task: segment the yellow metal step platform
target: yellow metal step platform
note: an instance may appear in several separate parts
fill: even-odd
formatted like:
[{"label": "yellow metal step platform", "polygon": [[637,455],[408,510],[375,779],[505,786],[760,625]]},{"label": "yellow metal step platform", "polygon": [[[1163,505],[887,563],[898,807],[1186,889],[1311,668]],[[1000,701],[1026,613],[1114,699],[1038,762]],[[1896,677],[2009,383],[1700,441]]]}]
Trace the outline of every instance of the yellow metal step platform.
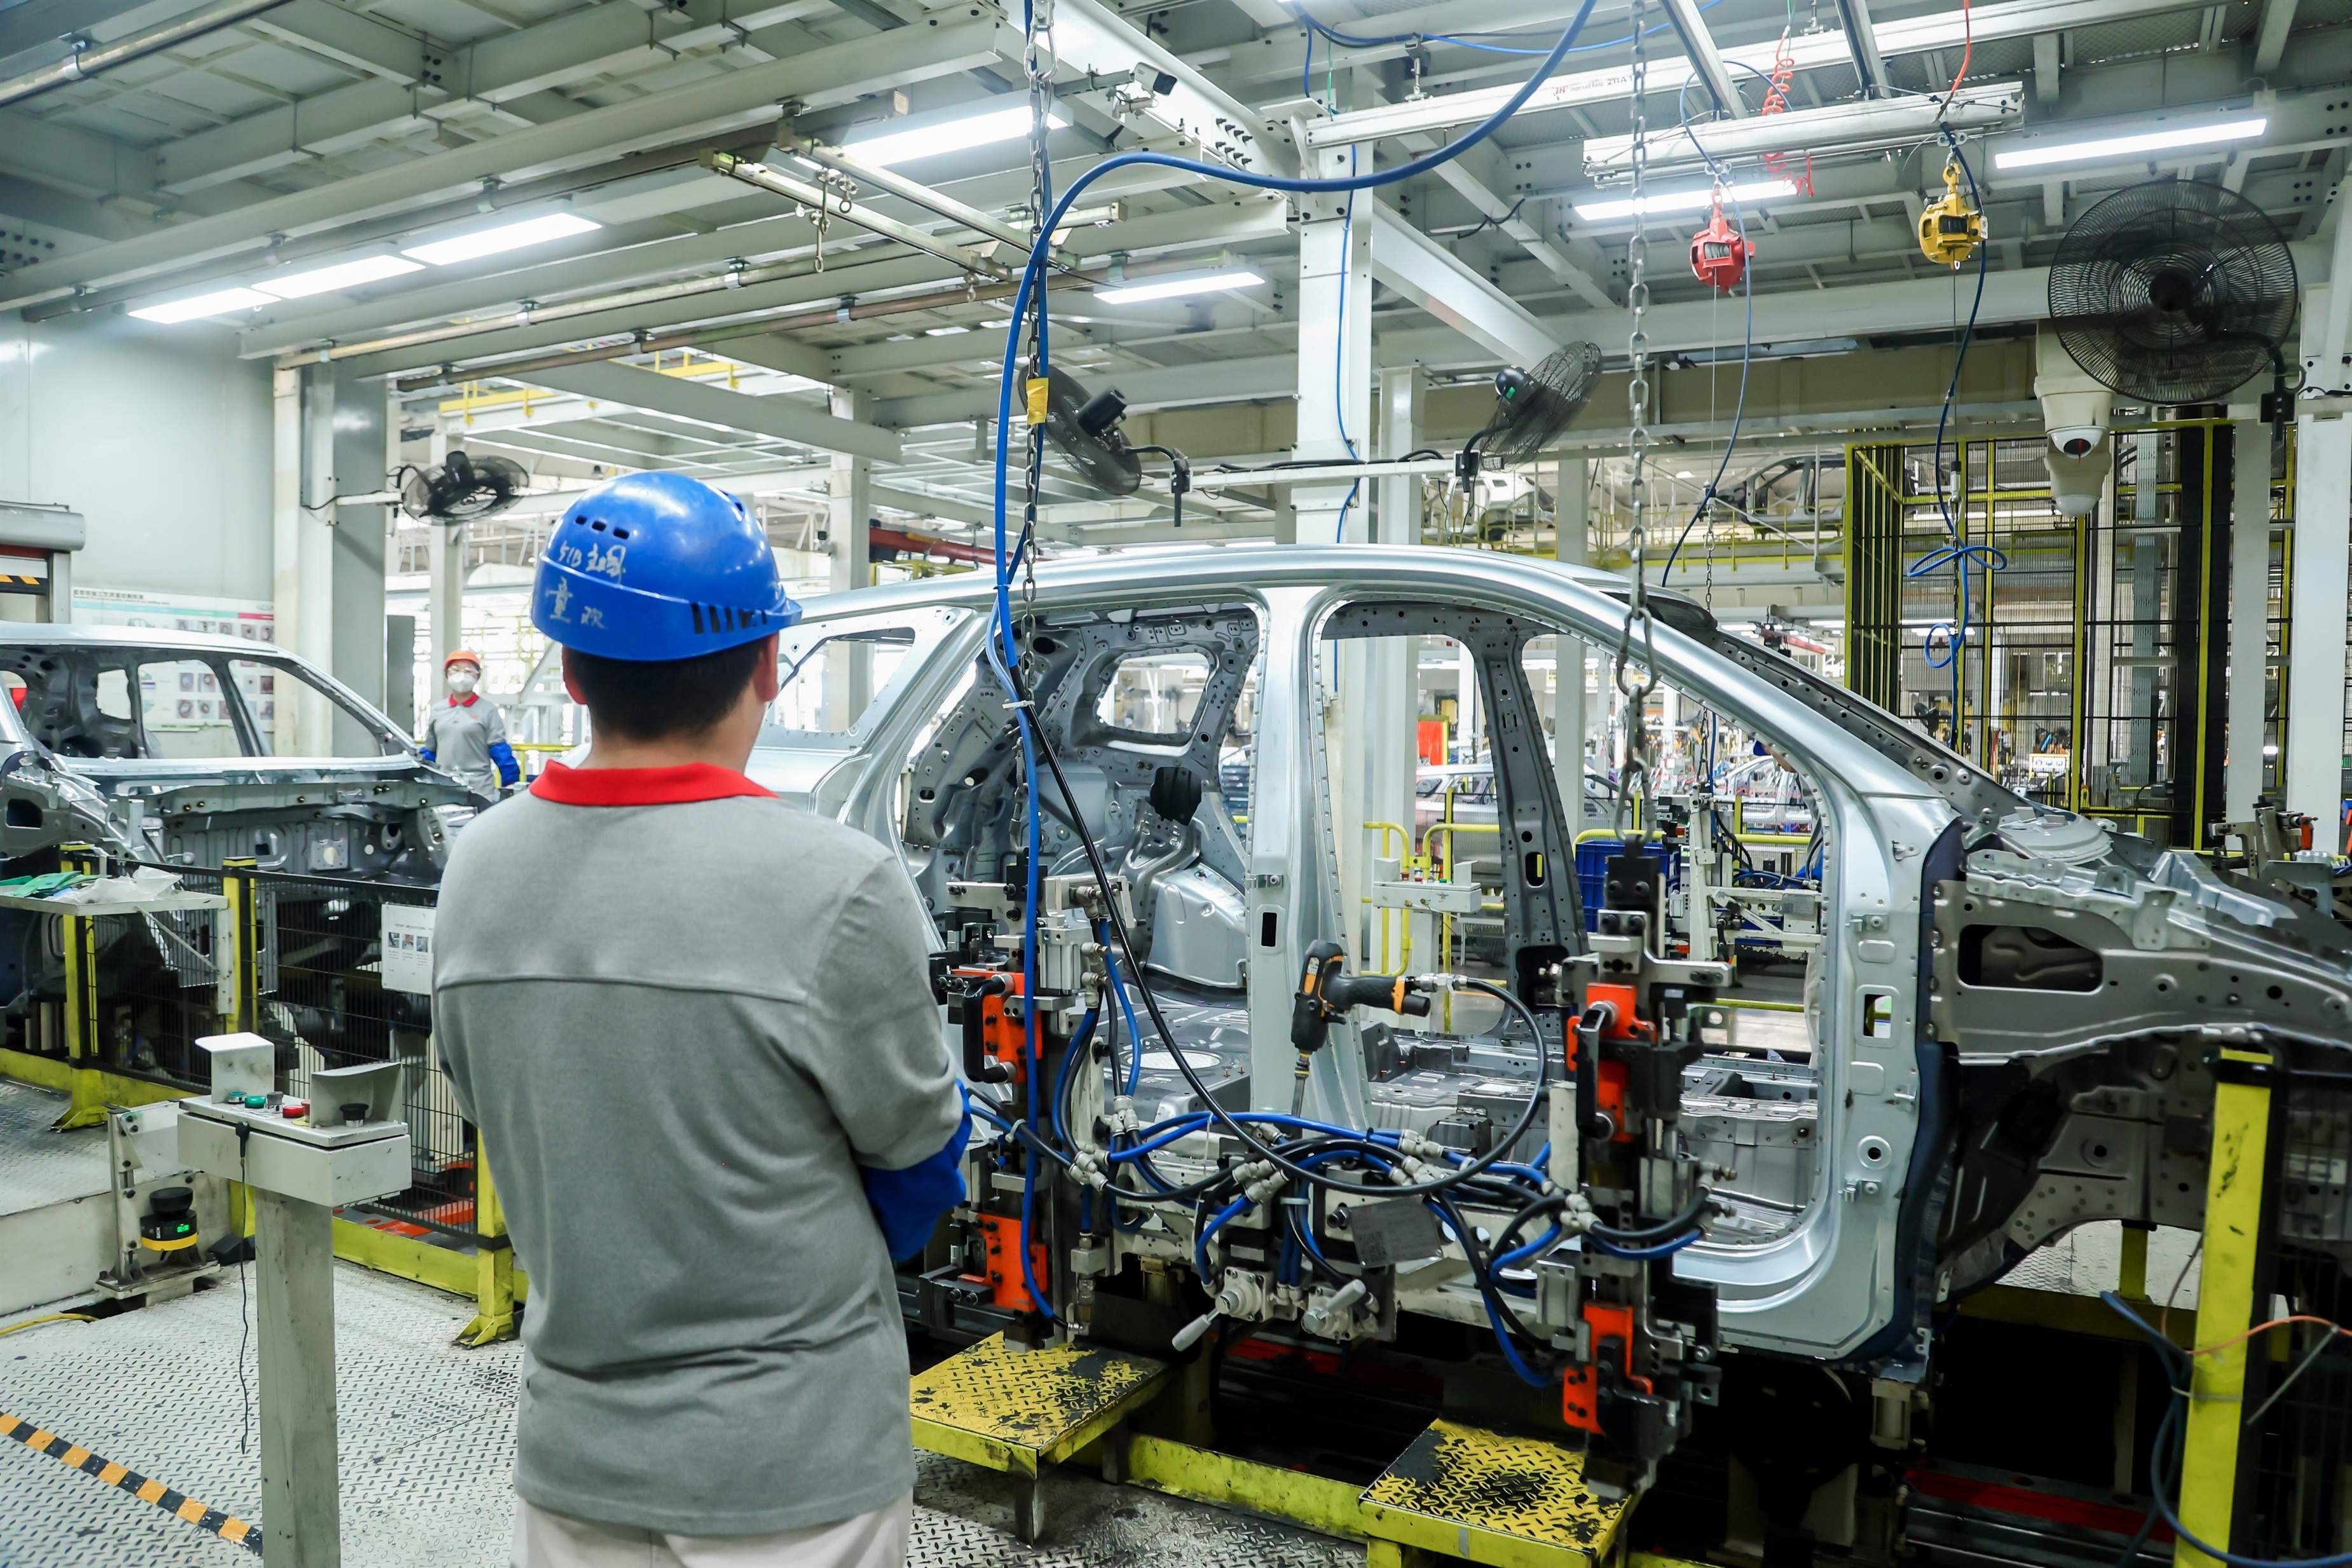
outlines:
[{"label": "yellow metal step platform", "polygon": [[1008,1346],[1000,1333],[966,1348],[910,1378],[910,1406],[914,1442],[919,1448],[1007,1473],[1015,1479],[1015,1533],[1034,1544],[1042,1527],[1035,1480],[1043,1466],[1063,1461],[1114,1430],[1129,1415],[1156,1396],[1167,1381],[1168,1368],[1159,1362],[1097,1347],[1058,1345],[1025,1351]]},{"label": "yellow metal step platform", "polygon": [[1588,1568],[1611,1561],[1629,1503],[1595,1499],[1582,1485],[1582,1455],[1545,1438],[1510,1436],[1441,1419],[1433,1423],[1361,1495],[1365,1533],[1372,1539],[1371,1563],[1412,1562],[1412,1552],[1425,1552],[1500,1568]]}]

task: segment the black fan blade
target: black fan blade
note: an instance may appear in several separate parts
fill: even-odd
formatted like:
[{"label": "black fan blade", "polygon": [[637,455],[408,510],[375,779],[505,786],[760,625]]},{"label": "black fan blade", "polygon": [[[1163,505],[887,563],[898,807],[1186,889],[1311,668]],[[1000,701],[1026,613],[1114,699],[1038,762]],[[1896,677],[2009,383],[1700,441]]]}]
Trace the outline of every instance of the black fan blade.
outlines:
[{"label": "black fan blade", "polygon": [[2294,322],[2298,296],[2294,262],[2278,228],[2261,209],[2222,185],[2167,178],[2128,187],[2104,199],[2082,215],[2063,237],[2049,277],[2049,311],[2062,345],[2086,374],[2122,395],[2161,407],[2216,401],[2273,368]]}]

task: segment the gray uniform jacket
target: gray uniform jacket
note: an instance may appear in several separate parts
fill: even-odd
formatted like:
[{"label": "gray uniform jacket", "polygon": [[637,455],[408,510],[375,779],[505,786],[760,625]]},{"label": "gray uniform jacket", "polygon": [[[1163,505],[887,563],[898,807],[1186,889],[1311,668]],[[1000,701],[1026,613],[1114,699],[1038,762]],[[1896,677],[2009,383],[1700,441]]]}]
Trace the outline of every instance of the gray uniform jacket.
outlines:
[{"label": "gray uniform jacket", "polygon": [[[961,1124],[961,1099],[925,969],[933,931],[894,855],[872,839],[783,802],[720,768],[570,770],[560,766],[457,835],[443,884],[436,931],[435,1037],[461,1108],[477,1123],[530,1287],[515,1487],[532,1504],[576,1518],[683,1534],[752,1535],[835,1522],[897,1500],[912,1487],[907,1347],[890,1263],[857,1167],[903,1169],[940,1152]],[[529,911],[516,909],[515,889],[536,890]]]},{"label": "gray uniform jacket", "polygon": [[500,779],[496,747],[503,747],[508,741],[502,714],[497,704],[475,692],[467,702],[448,698],[429,710],[418,741],[438,768],[454,775],[479,794],[495,797]]}]

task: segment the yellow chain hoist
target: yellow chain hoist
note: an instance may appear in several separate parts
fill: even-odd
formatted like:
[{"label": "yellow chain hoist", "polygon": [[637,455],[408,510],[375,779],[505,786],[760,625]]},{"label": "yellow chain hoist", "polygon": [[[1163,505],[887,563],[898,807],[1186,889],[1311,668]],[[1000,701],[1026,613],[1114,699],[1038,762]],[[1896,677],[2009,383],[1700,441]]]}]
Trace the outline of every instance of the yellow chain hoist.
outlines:
[{"label": "yellow chain hoist", "polygon": [[1923,209],[1918,224],[1918,239],[1923,252],[1931,262],[1956,268],[1966,261],[1986,239],[1985,220],[1982,212],[1969,205],[1958,190],[1961,174],[1957,160],[1948,158],[1942,172],[1947,188],[1946,196]]}]

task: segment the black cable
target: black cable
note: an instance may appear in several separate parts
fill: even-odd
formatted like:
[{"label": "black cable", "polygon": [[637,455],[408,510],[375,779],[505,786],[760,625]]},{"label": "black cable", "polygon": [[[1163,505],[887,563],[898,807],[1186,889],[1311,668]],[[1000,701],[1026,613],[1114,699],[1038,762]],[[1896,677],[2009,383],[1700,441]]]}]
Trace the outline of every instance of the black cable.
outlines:
[{"label": "black cable", "polygon": [[1623,1247],[1645,1247],[1674,1239],[1696,1226],[1711,1196],[1709,1188],[1701,1186],[1695,1190],[1692,1197],[1675,1216],[1655,1225],[1629,1229],[1622,1229],[1596,1223],[1589,1227],[1589,1233],[1606,1242]]},{"label": "black cable", "polygon": [[[247,1244],[243,1228],[237,1228],[236,1239],[240,1259],[238,1266],[241,1334],[236,1364],[241,1406],[239,1454],[247,1452],[251,1414],[251,1398],[246,1371],[246,1361],[250,1337],[249,1297],[247,1270],[250,1259],[242,1256]],[[249,1181],[248,1146],[251,1124],[239,1121],[236,1133],[239,1155],[240,1181],[247,1226],[252,1222],[252,1191]]]},{"label": "black cable", "polygon": [[[1518,1013],[1530,1030],[1538,1068],[1531,1094],[1514,1126],[1486,1153],[1429,1182],[1375,1186],[1339,1181],[1302,1166],[1257,1138],[1217,1101],[1186,1057],[1135,954],[1135,944],[1111,890],[1110,878],[1099,848],[1042,725],[1031,726],[1034,741],[1071,812],[1077,817],[1080,841],[1134,986],[1179,1069],[1204,1109],[1251,1154],[1297,1179],[1338,1191],[1366,1197],[1425,1197],[1448,1190],[1491,1166],[1528,1131],[1545,1101],[1550,1056],[1538,1019],[1524,1001],[1507,990],[1478,978],[1465,978],[1465,987],[1493,996]],[[1006,672],[1017,703],[1034,703],[1015,662]]]}]

